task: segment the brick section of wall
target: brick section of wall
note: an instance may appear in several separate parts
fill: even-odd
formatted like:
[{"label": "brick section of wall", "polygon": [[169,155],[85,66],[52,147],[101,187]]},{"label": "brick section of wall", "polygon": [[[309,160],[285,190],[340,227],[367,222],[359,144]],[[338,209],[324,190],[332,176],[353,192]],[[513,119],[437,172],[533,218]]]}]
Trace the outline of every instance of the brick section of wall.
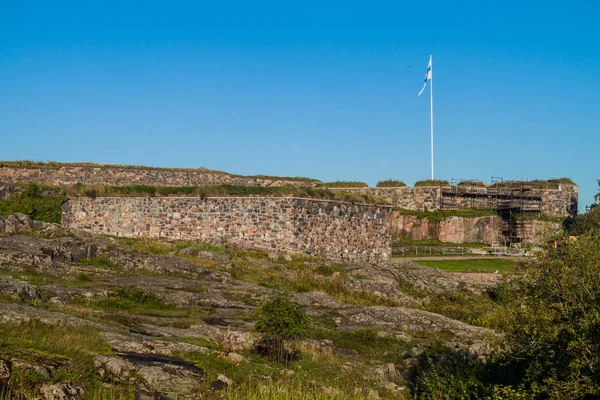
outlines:
[{"label": "brick section of wall", "polygon": [[122,186],[136,184],[155,186],[197,186],[226,184],[248,186],[281,186],[285,185],[304,186],[312,186],[316,184],[310,181],[267,179],[263,179],[233,176],[226,173],[197,170],[180,170],[108,167],[91,167],[64,166],[57,168],[36,168],[0,167],[0,182],[15,183],[33,182],[37,183],[62,186],[70,186],[78,183]]},{"label": "brick section of wall", "polygon": [[70,198],[62,206],[62,226],[84,229],[95,233],[129,237],[160,237],[218,242],[224,239],[240,247],[282,252],[305,253],[330,259],[357,262],[378,262],[388,260],[391,255],[390,207],[296,198],[254,197],[211,197],[207,198],[187,197],[106,197],[102,198]]}]

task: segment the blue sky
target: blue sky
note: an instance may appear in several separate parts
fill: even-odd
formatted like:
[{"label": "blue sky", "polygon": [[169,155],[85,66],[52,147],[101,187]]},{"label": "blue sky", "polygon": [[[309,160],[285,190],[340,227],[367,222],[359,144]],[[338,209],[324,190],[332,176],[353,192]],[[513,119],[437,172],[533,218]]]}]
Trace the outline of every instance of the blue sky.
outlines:
[{"label": "blue sky", "polygon": [[359,180],[375,185],[378,180],[396,178],[410,184],[430,176],[428,96],[418,97],[429,55],[433,54],[436,164],[436,179],[479,179],[489,183],[491,175],[511,179],[540,179],[569,176],[580,185],[580,210],[598,190],[600,137],[599,133],[600,5],[596,2],[518,1],[342,2],[333,1],[271,2],[125,2],[41,2],[27,1],[0,1],[0,159],[82,161],[174,167],[204,167],[236,173],[306,176],[325,180]]}]

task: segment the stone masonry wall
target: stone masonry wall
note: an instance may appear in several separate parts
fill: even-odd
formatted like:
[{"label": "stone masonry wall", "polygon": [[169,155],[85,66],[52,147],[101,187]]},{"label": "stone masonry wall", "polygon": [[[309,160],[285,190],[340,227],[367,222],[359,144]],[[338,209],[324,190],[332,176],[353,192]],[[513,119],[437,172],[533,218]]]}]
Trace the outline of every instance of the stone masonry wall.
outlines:
[{"label": "stone masonry wall", "polygon": [[390,207],[285,197],[211,197],[207,198],[187,197],[106,197],[102,198],[70,198],[63,205],[62,226],[79,228],[99,234],[132,237],[160,237],[218,242],[225,239],[230,243],[246,248],[253,248],[281,252],[304,253],[336,260],[371,262],[385,261],[391,256]]},{"label": "stone masonry wall", "polygon": [[122,186],[136,184],[155,186],[195,186],[227,184],[249,186],[281,186],[285,185],[306,186],[315,186],[312,181],[268,179],[235,176],[222,172],[203,170],[184,170],[168,169],[128,168],[108,166],[95,167],[67,166],[55,168],[0,167],[0,182],[13,183],[21,183],[32,182],[44,184],[63,186],[70,186],[78,183]]},{"label": "stone masonry wall", "polygon": [[[331,188],[330,190],[346,191],[374,195],[388,200],[392,206],[410,210],[425,211],[435,211],[440,209],[441,199],[441,186],[418,186],[413,188],[405,186],[394,188]],[[578,186],[569,184],[561,184],[558,189],[533,189],[530,193],[542,197],[541,209],[543,214],[554,216],[566,217],[576,215],[578,203]],[[495,208],[494,196],[489,194],[489,201],[480,203],[474,207],[469,197],[461,198],[457,197],[455,205],[457,209],[486,208]],[[485,196],[488,192],[488,187],[470,187],[463,190]]]}]

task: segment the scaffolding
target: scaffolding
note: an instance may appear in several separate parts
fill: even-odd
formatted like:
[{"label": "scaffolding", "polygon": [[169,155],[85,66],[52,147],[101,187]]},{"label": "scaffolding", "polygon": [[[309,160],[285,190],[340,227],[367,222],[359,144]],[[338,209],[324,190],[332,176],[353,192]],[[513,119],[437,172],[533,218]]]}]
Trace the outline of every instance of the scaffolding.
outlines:
[{"label": "scaffolding", "polygon": [[500,177],[492,177],[492,184],[487,187],[454,185],[440,188],[440,209],[445,210],[474,209],[488,209],[495,210],[500,216],[502,220],[501,232],[509,243],[521,242],[530,229],[532,224],[523,217],[528,214],[538,214],[542,212],[542,192],[527,181],[505,181]]}]

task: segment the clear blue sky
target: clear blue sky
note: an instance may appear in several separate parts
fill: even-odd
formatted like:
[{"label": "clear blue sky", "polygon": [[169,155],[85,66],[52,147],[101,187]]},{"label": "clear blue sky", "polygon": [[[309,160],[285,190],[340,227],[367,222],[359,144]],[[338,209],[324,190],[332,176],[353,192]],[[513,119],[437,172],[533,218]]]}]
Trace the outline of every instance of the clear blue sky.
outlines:
[{"label": "clear blue sky", "polygon": [[580,207],[591,202],[599,179],[600,7],[599,2],[507,1],[342,2],[309,0],[298,2],[272,1],[171,2],[1,1],[0,11],[0,160],[84,161],[174,167],[204,167],[237,173],[306,176],[325,180],[359,180],[374,185],[379,179],[396,178],[410,184],[429,177],[429,96],[418,97],[429,55],[433,54],[436,149],[436,178],[475,178],[488,182],[492,175],[515,180],[569,176],[580,185]]}]

